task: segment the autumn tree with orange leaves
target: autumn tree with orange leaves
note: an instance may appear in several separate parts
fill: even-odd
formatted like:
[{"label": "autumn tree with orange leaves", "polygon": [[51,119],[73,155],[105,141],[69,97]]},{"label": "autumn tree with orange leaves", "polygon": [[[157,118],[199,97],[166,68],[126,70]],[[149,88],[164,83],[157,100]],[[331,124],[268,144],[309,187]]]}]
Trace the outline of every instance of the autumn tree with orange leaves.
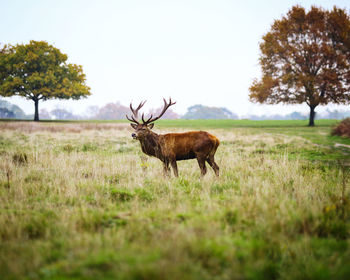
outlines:
[{"label": "autumn tree with orange leaves", "polygon": [[330,11],[315,7],[306,12],[304,8],[299,6],[295,6],[280,20],[275,20],[269,32],[264,36],[260,46],[261,53],[260,58],[260,63],[262,71],[262,80],[255,79],[250,88],[250,100],[254,102],[273,104],[279,103],[292,104],[300,104],[305,102],[310,108],[309,126],[314,126],[315,108],[319,105],[324,105],[329,103],[340,104],[350,104],[350,20],[346,10],[335,7]]}]

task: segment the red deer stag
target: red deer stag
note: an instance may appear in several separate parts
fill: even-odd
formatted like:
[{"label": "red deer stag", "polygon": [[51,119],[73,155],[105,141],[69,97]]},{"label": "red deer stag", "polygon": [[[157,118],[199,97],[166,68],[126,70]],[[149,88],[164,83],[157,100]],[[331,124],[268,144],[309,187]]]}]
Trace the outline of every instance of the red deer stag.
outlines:
[{"label": "red deer stag", "polygon": [[132,122],[131,125],[136,131],[132,134],[132,138],[140,141],[142,152],[150,156],[153,156],[159,159],[163,162],[165,175],[169,175],[169,163],[171,164],[175,176],[178,177],[177,160],[184,160],[196,158],[200,168],[202,177],[206,174],[207,170],[205,163],[206,162],[212,167],[216,175],[219,176],[219,168],[214,159],[215,153],[220,143],[216,137],[204,131],[195,131],[180,133],[156,134],[152,130],[155,121],[161,118],[169,107],[175,104],[177,102],[172,102],[170,97],[169,104],[163,97],[164,103],[164,107],[161,113],[156,117],[150,116],[146,121],[142,113],[142,123],[139,122],[138,117],[138,112],[145,102],[141,102],[135,110],[130,102],[130,107],[132,114],[131,119],[126,115],[127,119]]}]

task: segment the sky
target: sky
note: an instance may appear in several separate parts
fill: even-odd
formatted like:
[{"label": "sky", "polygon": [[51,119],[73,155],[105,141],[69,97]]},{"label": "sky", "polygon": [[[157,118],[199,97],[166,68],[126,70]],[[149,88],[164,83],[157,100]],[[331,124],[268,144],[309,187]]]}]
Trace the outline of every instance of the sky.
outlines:
[{"label": "sky", "polygon": [[[47,109],[64,108],[74,113],[83,114],[89,106],[101,106],[111,102],[119,102],[125,105],[146,100],[145,110],[162,106],[162,98],[172,97],[177,103],[172,109],[182,115],[190,105],[201,104],[208,106],[225,107],[242,117],[249,114],[284,114],[296,111],[308,113],[308,105],[262,105],[249,102],[249,87],[254,79],[261,76],[259,64],[259,44],[263,35],[268,32],[274,20],[283,17],[292,6],[298,4],[308,9],[313,5],[329,9],[335,6],[350,10],[350,1],[346,0],[327,1],[323,0],[302,0],[298,1],[286,0],[244,1],[230,0],[122,0],[0,0],[0,44],[24,44],[32,40],[44,40],[58,48],[69,57],[68,62],[82,65],[87,84],[91,89],[92,96],[76,101],[51,100],[40,103],[38,107]],[[34,114],[34,102],[20,97],[12,97],[4,99],[18,105],[28,114]],[[349,106],[328,105],[316,110],[321,112],[327,109],[349,109]]]}]

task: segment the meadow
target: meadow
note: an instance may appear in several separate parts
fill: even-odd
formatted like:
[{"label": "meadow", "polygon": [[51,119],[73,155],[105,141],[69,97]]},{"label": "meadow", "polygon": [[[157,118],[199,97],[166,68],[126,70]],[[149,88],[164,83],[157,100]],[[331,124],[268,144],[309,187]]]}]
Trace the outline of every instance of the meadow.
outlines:
[{"label": "meadow", "polygon": [[130,137],[132,130],[126,122],[0,122],[0,279],[7,279],[350,279],[350,163],[350,139],[330,135],[330,130],[336,121],[317,120],[314,128],[306,127],[307,121],[252,121],[238,120],[206,121],[164,120],[156,124],[154,131],[161,133],[203,129],[215,135],[222,141],[216,154],[216,161],[220,167],[220,177],[216,178],[212,170],[201,180],[197,161],[191,160],[178,162],[180,178],[164,178],[162,172],[162,163],[157,159],[143,156],[139,144]]}]

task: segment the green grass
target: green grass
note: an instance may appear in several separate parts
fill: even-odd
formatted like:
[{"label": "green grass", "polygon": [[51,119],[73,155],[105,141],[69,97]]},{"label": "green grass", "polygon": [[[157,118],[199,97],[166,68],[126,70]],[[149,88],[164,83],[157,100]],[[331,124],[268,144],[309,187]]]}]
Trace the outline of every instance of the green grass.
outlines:
[{"label": "green grass", "polygon": [[[213,120],[190,120],[180,119],[178,120],[160,120],[158,124],[165,127],[178,127],[209,128],[240,128],[238,127],[247,128],[257,128],[278,127],[282,128],[297,127],[305,127],[309,124],[307,120],[264,120],[260,121],[250,120]],[[336,120],[316,120],[316,127],[328,127],[333,125],[339,121]]]},{"label": "green grass", "polygon": [[350,144],[348,139],[328,136],[333,121],[318,121],[319,126],[311,129],[301,122],[197,121],[164,121],[156,124],[155,130],[162,133],[195,129],[208,130],[219,138],[221,142],[216,157],[222,175],[216,179],[211,169],[203,180],[195,160],[179,162],[179,178],[163,178],[160,160],[150,158],[145,162],[138,144],[130,138],[131,129],[124,123],[48,122],[36,124],[29,122],[0,122],[0,279],[350,279],[350,238],[349,167],[341,165],[350,158],[347,148],[334,147],[335,143]]}]

